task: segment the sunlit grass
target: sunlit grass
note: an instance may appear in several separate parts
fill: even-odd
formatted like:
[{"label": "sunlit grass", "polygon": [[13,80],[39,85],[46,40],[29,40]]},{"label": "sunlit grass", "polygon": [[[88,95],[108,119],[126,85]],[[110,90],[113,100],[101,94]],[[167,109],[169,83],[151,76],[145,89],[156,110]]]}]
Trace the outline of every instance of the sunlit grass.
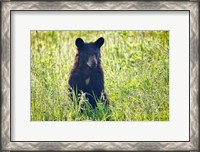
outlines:
[{"label": "sunlit grass", "polygon": [[[127,121],[169,121],[169,32],[165,31],[32,31],[31,34],[31,121],[67,121],[82,120]],[[104,71],[105,87],[110,103],[108,108],[104,104],[98,103],[98,110],[91,110],[84,97],[82,98],[82,102],[86,104],[82,107],[84,112],[80,112],[80,104],[75,100],[71,101],[68,94],[68,83],[69,73],[73,65],[76,52],[75,41],[79,36],[86,42],[96,41],[100,37],[104,37],[105,43],[101,49],[102,58],[101,61]]]}]

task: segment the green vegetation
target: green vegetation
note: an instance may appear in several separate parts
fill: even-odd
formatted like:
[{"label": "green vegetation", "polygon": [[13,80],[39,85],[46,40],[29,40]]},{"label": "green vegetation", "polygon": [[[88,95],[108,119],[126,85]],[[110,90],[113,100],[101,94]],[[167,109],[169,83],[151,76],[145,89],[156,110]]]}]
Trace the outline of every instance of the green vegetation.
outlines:
[{"label": "green vegetation", "polygon": [[[31,31],[31,121],[78,121],[83,120],[110,121],[169,121],[169,32],[165,31]],[[102,104],[98,102],[99,110],[91,110],[87,104],[84,105],[82,114],[80,111],[80,105],[75,101],[72,102],[68,95],[68,83],[69,73],[73,65],[76,52],[75,39],[81,37],[86,42],[96,41],[101,36],[105,38],[105,43],[101,49],[102,58],[101,61],[104,70],[105,84],[105,88],[110,101],[109,107],[106,107]],[[83,97],[80,102],[84,102],[87,100]]]}]

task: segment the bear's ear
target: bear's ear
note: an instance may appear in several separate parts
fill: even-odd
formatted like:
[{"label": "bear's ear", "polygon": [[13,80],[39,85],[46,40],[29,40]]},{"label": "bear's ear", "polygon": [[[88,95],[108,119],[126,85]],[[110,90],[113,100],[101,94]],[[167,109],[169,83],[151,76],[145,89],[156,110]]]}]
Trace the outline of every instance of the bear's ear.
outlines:
[{"label": "bear's ear", "polygon": [[81,38],[77,38],[75,43],[78,48],[80,48],[84,46],[84,42]]},{"label": "bear's ear", "polygon": [[99,47],[100,48],[104,43],[104,39],[105,38],[101,37],[95,42],[95,45]]}]

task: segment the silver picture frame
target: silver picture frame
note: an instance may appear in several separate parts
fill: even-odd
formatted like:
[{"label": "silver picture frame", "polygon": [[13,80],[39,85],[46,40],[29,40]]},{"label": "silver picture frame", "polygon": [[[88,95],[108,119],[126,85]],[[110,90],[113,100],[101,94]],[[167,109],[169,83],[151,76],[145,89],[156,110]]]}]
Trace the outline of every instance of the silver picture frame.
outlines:
[{"label": "silver picture frame", "polygon": [[[68,150],[84,151],[91,150],[104,150],[108,151],[119,150],[146,151],[144,150],[163,151],[199,151],[199,50],[199,13],[200,5],[198,1],[156,1],[152,2],[138,1],[103,1],[99,2],[91,1],[53,1],[49,2],[45,1],[15,1],[3,0],[1,3],[1,141],[1,150],[3,151],[36,150],[34,151],[51,150],[57,151]],[[186,142],[177,141],[173,142],[124,142],[87,142],[83,141],[79,142],[67,142],[63,141],[59,142],[30,142],[22,141],[24,142],[11,141],[11,103],[11,58],[11,48],[12,44],[11,39],[11,12],[19,10],[33,10],[37,11],[42,10],[120,10],[149,10],[154,11],[163,10],[182,11],[182,10],[190,12],[190,33],[190,86],[190,112],[189,110],[190,118],[190,139]]]}]

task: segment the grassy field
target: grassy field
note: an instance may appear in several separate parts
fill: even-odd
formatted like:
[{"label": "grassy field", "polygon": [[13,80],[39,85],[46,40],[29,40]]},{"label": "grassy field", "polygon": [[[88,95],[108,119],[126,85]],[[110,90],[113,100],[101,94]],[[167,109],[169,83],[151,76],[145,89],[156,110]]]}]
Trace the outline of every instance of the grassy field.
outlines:
[{"label": "grassy field", "polygon": [[[31,121],[77,121],[84,120],[107,121],[169,121],[169,32],[165,31],[31,31]],[[73,65],[76,52],[75,39],[80,37],[87,42],[95,41],[100,37],[104,37],[105,43],[101,49],[102,58],[101,63],[104,70],[105,84],[105,88],[109,98],[110,103],[109,107],[106,107],[100,103],[98,105],[100,110],[91,110],[85,106],[84,112],[80,113],[80,107],[75,101],[71,101],[68,96],[68,83],[69,73]],[[84,97],[81,101],[85,102]]]}]

